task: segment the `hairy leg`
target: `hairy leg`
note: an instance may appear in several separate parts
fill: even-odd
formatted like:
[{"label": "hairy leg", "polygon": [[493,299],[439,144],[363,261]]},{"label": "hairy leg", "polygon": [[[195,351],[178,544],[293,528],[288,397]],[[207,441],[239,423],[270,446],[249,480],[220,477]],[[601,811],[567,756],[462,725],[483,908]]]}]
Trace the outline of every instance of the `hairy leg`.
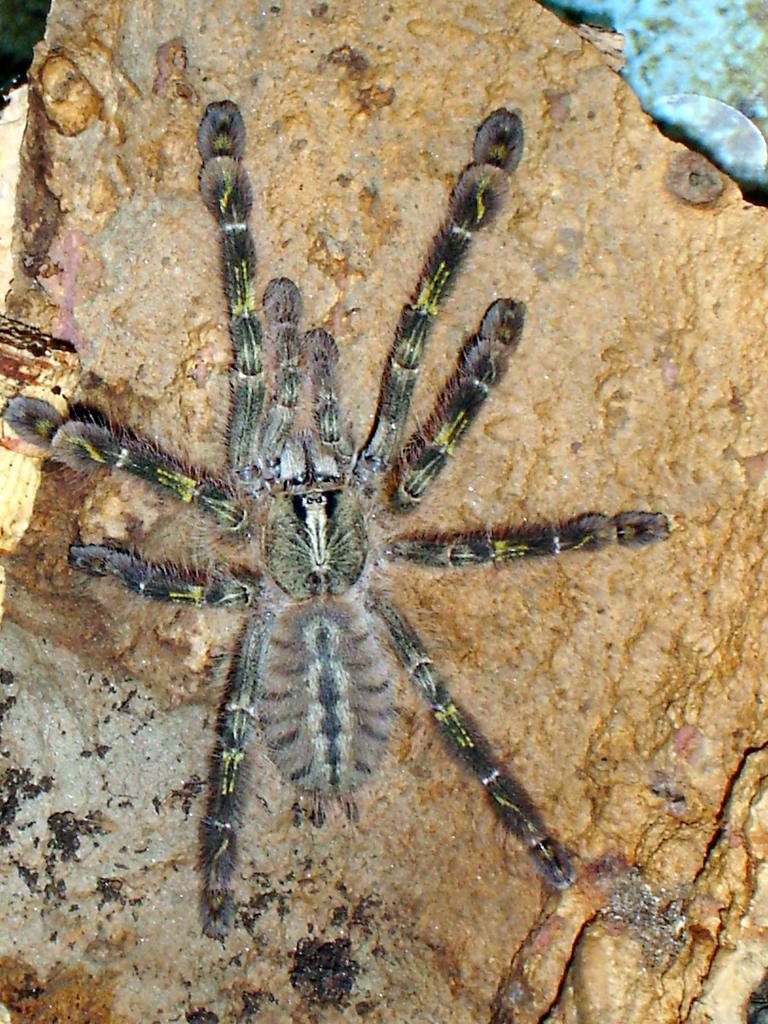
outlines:
[{"label": "hairy leg", "polygon": [[111,577],[128,589],[150,599],[194,606],[245,607],[253,602],[257,580],[223,571],[204,574],[190,571],[172,563],[151,563],[132,555],[128,552],[103,545],[72,545],[69,551],[69,559],[72,566],[93,576]]},{"label": "hairy leg", "polygon": [[266,345],[271,355],[270,363],[275,365],[275,377],[258,446],[259,462],[268,478],[291,479],[301,478],[301,472],[293,464],[292,449],[296,447],[294,436],[296,415],[303,391],[300,322],[302,311],[302,301],[298,287],[288,277],[271,280],[266,288],[263,301],[266,324]]},{"label": "hairy leg", "polygon": [[261,683],[262,665],[270,633],[271,621],[257,612],[247,623],[234,656],[225,695],[218,714],[216,744],[212,755],[207,808],[200,824],[200,856],[203,879],[200,905],[204,933],[212,938],[223,939],[232,925],[233,906],[230,888],[231,878],[237,863],[237,836],[241,822],[244,793],[247,787],[246,751],[257,719],[256,704]]},{"label": "hairy leg", "polygon": [[321,329],[315,329],[304,335],[304,345],[308,353],[312,396],[313,417],[316,435],[321,447],[332,453],[338,472],[342,473],[348,466],[352,452],[352,447],[341,412],[338,396],[336,371],[339,355],[335,340],[329,333]]},{"label": "hairy leg", "polygon": [[410,410],[412,396],[430,330],[469,250],[473,234],[491,222],[503,195],[507,175],[516,169],[522,154],[523,138],[522,124],[518,115],[500,108],[486,118],[476,133],[472,163],[462,172],[451,195],[448,216],[435,237],[418,281],[412,301],[403,307],[383,373],[374,424],[357,462],[356,473],[364,479],[390,468],[396,459],[404,426]]},{"label": "hairy leg", "polygon": [[233,353],[233,364],[230,372],[231,402],[229,429],[229,465],[235,472],[247,471],[255,462],[255,445],[262,423],[265,400],[262,330],[253,289],[256,261],[255,246],[248,222],[252,204],[252,193],[248,176],[242,165],[245,143],[245,128],[239,109],[232,101],[225,100],[207,106],[198,131],[198,147],[203,161],[200,177],[200,188],[204,202],[219,224],[222,268],[229,311],[229,324]]},{"label": "hairy leg", "polygon": [[25,440],[39,448],[41,452],[77,470],[89,472],[99,468],[118,470],[143,479],[161,491],[212,516],[221,527],[231,535],[246,535],[249,528],[247,512],[231,489],[224,482],[208,476],[202,470],[185,464],[146,440],[123,431],[116,431],[93,420],[79,419],[66,420],[49,404],[36,399],[17,397],[9,402],[3,414],[5,421]]},{"label": "hairy leg", "polygon": [[506,372],[510,356],[518,347],[524,323],[524,306],[510,299],[499,299],[488,308],[477,332],[465,342],[459,354],[457,367],[440,392],[433,412],[424,425],[412,434],[403,447],[403,453],[395,474],[395,487],[392,497],[395,508],[405,512],[420,502],[428,489],[442,471],[494,386]]},{"label": "hairy leg", "polygon": [[448,689],[435,673],[432,661],[416,633],[392,605],[380,599],[374,599],[373,609],[385,623],[397,657],[409,675],[417,691],[428,706],[446,747],[481,783],[497,816],[504,827],[518,837],[527,847],[537,868],[549,885],[557,889],[567,888],[574,881],[575,871],[567,851],[546,831],[540,815],[523,787],[505,771],[491,751],[488,742],[472,719],[451,696]]},{"label": "hairy leg", "polygon": [[613,543],[628,547],[641,546],[665,539],[669,534],[669,521],[663,513],[631,511],[611,516],[595,513],[582,514],[559,524],[499,525],[486,530],[435,534],[416,534],[396,538],[385,551],[389,558],[414,562],[420,565],[438,567],[450,566],[456,567],[509,562],[521,559],[554,556],[575,551],[596,550]]}]

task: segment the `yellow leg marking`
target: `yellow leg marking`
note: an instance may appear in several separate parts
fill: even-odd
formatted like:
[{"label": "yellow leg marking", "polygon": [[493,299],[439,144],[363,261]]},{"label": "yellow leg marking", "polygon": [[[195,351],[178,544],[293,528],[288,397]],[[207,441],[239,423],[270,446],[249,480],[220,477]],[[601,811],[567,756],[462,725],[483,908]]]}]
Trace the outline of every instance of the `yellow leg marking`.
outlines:
[{"label": "yellow leg marking", "polygon": [[197,483],[194,479],[174,472],[162,466],[157,466],[155,469],[156,478],[159,484],[172,490],[176,493],[179,498],[185,502],[191,502],[193,498],[196,489]]},{"label": "yellow leg marking", "polygon": [[228,178],[225,183],[225,187],[219,199],[219,207],[222,215],[225,215],[232,196],[234,182]]},{"label": "yellow leg marking", "polygon": [[498,144],[490,147],[489,152],[490,162],[497,164],[502,164],[506,158],[508,151],[508,147],[502,144]]},{"label": "yellow leg marking", "polygon": [[97,463],[106,463],[106,460],[101,452],[93,445],[87,441],[81,438],[75,438],[67,437],[67,442],[74,448],[79,449],[86,453],[89,459]]},{"label": "yellow leg marking", "polygon": [[256,307],[256,303],[248,271],[248,267],[246,261],[241,261],[235,268],[235,287],[236,299],[231,308],[232,316],[242,316],[246,313],[253,313]]},{"label": "yellow leg marking", "polygon": [[484,177],[478,183],[478,188],[476,198],[476,220],[480,224],[486,215],[487,211],[484,201],[484,195],[490,184],[490,177]]},{"label": "yellow leg marking", "polygon": [[43,417],[39,418],[35,419],[33,426],[34,432],[46,441],[47,439],[48,441],[59,425],[50,419]]},{"label": "yellow leg marking", "polygon": [[[223,839],[216,851],[211,859],[212,863],[220,858],[226,851],[230,844],[230,840],[229,837]],[[223,900],[223,895],[221,896],[217,896],[215,901],[219,906]]]},{"label": "yellow leg marking", "polygon": [[529,551],[529,545],[519,542],[514,544],[508,541],[502,540],[494,540],[492,547],[494,557],[522,557]]},{"label": "yellow leg marking", "polygon": [[475,745],[470,735],[465,728],[461,720],[458,710],[453,702],[451,702],[434,710],[435,719],[445,727],[450,734],[452,739],[460,746],[464,748],[473,748]]},{"label": "yellow leg marking", "polygon": [[582,547],[590,543],[595,541],[597,538],[595,534],[588,534],[582,538],[579,542],[568,548],[567,550],[572,551],[578,550]]},{"label": "yellow leg marking", "polygon": [[[503,807],[512,809],[518,814],[520,814],[520,810],[519,805],[496,791],[489,791],[491,798],[498,804]],[[526,817],[524,820],[526,825],[530,827],[530,823]]]},{"label": "yellow leg marking", "polygon": [[179,602],[184,601],[189,601],[197,604],[202,603],[204,594],[203,586],[194,586],[186,591],[169,591],[168,596],[170,600]]},{"label": "yellow leg marking", "polygon": [[[518,822],[525,830],[536,841],[537,847],[544,854],[544,849],[542,843],[541,831],[522,809],[519,804],[493,789],[489,788],[488,793],[492,800],[501,807],[511,810],[515,815]],[[547,851],[547,859],[553,860],[551,854]]]},{"label": "yellow leg marking", "polygon": [[440,297],[451,272],[445,262],[441,261],[430,279],[424,283],[415,304],[415,308],[434,316],[437,314]]},{"label": "yellow leg marking", "polygon": [[441,449],[448,455],[452,455],[459,437],[468,424],[468,420],[464,410],[459,410],[454,420],[444,425],[435,437],[433,444]]},{"label": "yellow leg marking", "polygon": [[221,793],[224,796],[231,795],[234,790],[235,782],[239,765],[245,755],[242,750],[228,751],[222,752],[222,759],[224,767],[223,771]]}]

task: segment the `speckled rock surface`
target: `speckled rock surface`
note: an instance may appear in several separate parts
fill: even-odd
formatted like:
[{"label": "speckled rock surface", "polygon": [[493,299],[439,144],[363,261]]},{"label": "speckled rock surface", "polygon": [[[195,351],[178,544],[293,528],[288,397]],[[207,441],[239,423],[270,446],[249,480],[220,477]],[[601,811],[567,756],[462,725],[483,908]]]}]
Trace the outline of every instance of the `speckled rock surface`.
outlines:
[{"label": "speckled rock surface", "polygon": [[417,699],[403,684],[390,756],[360,801],[357,826],[335,815],[321,830],[293,820],[293,795],[258,748],[237,884],[238,921],[224,947],[199,935],[195,841],[223,656],[238,627],[234,618],[139,604],[70,572],[66,549],[77,535],[155,553],[181,546],[178,512],[124,479],[79,479],[49,468],[20,554],[13,557],[0,652],[1,900],[7,911],[0,941],[0,999],[20,1020],[51,1021],[48,1005],[65,1006],[72,1020],[464,1022],[700,1022],[742,1020],[756,978],[753,956],[733,954],[763,928],[765,627],[763,575],[768,419],[764,380],[766,211],[746,205],[729,181],[710,203],[694,205],[668,187],[681,148],[660,137],[625,86],[578,36],[531,2],[497,3],[492,14],[450,3],[264,5],[60,0],[37,58],[16,237],[17,269],[9,311],[71,339],[83,361],[81,400],[211,466],[221,459],[229,360],[214,227],[197,194],[196,124],[206,103],[229,95],[245,115],[261,286],[280,273],[302,282],[307,323],[328,327],[340,342],[345,401],[359,438],[372,417],[376,383],[393,327],[482,116],[503,103],[521,110],[527,150],[499,220],[479,241],[429,350],[415,412],[424,416],[458,346],[495,296],[524,299],[529,320],[514,366],[443,480],[409,525],[478,527],[507,519],[561,519],[583,510],[660,509],[673,519],[672,537],[655,547],[451,575],[399,571],[394,583],[460,697],[535,798],[554,831],[578,855],[578,884],[559,897],[546,891],[517,842],[502,839],[476,785],[446,758]]}]

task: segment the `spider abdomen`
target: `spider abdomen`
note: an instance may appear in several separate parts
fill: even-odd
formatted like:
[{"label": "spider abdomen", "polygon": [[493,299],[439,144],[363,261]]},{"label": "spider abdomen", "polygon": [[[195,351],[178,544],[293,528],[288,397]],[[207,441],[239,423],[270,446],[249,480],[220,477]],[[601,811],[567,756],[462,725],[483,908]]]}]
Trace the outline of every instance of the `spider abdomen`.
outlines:
[{"label": "spider abdomen", "polygon": [[349,794],[373,772],[387,747],[393,710],[393,693],[386,663],[372,638],[364,611],[349,601],[321,598],[285,610],[278,618],[267,649],[258,712],[272,760],[291,784],[321,796]]}]

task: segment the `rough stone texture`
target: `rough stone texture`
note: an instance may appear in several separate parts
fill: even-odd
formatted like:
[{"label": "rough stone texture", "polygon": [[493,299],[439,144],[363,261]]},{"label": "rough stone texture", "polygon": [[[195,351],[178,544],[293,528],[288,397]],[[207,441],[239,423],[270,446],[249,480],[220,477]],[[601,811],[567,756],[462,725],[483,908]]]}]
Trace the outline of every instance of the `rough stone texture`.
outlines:
[{"label": "rough stone texture", "polygon": [[8,104],[0,116],[0,284],[5,294],[12,275],[13,260],[11,246],[15,213],[15,199],[19,173],[19,154],[27,112],[27,88],[18,88],[12,93]]},{"label": "rough stone texture", "polygon": [[[4,408],[7,401],[23,391],[25,396],[46,401],[58,409],[60,414],[66,415],[68,404],[80,380],[80,365],[78,355],[69,343],[56,341],[47,334],[25,323],[0,315],[0,407]],[[0,495],[0,555],[13,552],[28,528],[41,479],[42,461],[39,457],[39,449],[18,437],[3,419],[0,423],[0,477],[4,483]],[[2,616],[2,587],[0,587],[0,620]]]},{"label": "rough stone texture", "polygon": [[[13,259],[11,251],[11,244],[15,212],[15,199],[19,173],[19,152],[26,115],[26,89],[16,89],[0,118],[0,294],[4,294],[11,279]],[[22,475],[33,478],[38,476],[37,470],[16,468],[11,488],[3,487],[3,495],[0,499],[0,506],[7,503],[6,490],[20,491],[17,478]],[[8,453],[0,452],[0,479],[5,480],[13,467],[14,457]],[[6,575],[4,566],[0,565],[0,621],[5,597],[5,587]],[[0,522],[4,524],[7,519],[4,508],[0,508]],[[4,527],[0,526],[0,538],[9,532]],[[32,486],[29,490],[33,500],[37,488]],[[14,510],[14,519],[28,520],[29,516],[17,517]],[[0,547],[5,551],[6,545],[0,539]]]},{"label": "rough stone texture", "polygon": [[[579,857],[579,883],[560,898],[547,893],[515,841],[503,842],[476,787],[444,756],[414,696],[403,687],[391,756],[362,800],[357,827],[337,817],[320,830],[293,824],[292,795],[258,751],[238,882],[239,923],[223,948],[201,937],[196,910],[196,826],[217,698],[206,671],[232,640],[232,620],[140,604],[71,574],[65,553],[75,534],[153,549],[176,536],[179,514],[122,479],[77,481],[60,469],[46,473],[35,520],[14,559],[0,650],[2,904],[0,999],[26,1020],[44,1020],[56,993],[74,1020],[213,1021],[536,1022],[737,1022],[760,979],[754,953],[765,926],[765,601],[763,594],[768,413],[764,381],[766,216],[728,183],[712,206],[692,207],[666,188],[671,163],[683,151],[660,136],[628,90],[577,35],[527,0],[472,7],[449,2],[270,5],[60,0],[36,61],[16,240],[17,270],[10,310],[72,339],[83,361],[83,399],[200,461],[217,462],[226,406],[228,355],[213,225],[197,194],[196,126],[205,103],[229,95],[241,105],[248,126],[261,283],[285,273],[303,283],[307,321],[333,330],[343,351],[345,396],[360,436],[369,420],[386,343],[480,118],[502,103],[521,109],[528,148],[497,226],[482,237],[431,346],[417,408],[424,414],[458,344],[494,296],[522,297],[530,314],[514,368],[416,522],[445,526],[643,507],[667,511],[675,525],[670,540],[653,548],[451,576],[399,572],[396,583],[461,696],[538,801],[546,820]],[[350,982],[346,1005],[313,1002],[312,992],[340,992]],[[55,54],[57,75],[42,73]]]}]

